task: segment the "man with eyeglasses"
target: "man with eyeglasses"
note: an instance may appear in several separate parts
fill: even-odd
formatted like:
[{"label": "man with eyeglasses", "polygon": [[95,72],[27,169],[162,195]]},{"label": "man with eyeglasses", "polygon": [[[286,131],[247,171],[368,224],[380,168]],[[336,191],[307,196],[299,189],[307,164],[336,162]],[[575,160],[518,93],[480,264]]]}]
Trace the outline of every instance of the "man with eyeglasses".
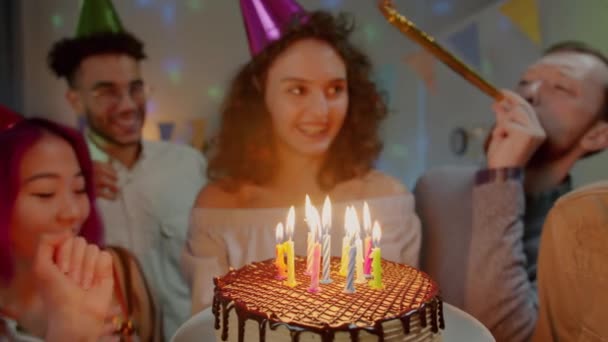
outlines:
[{"label": "man with eyeglasses", "polygon": [[190,293],[179,271],[180,254],[187,234],[190,211],[198,191],[204,184],[205,163],[201,154],[190,147],[163,142],[142,141],[142,130],[145,118],[147,87],[141,74],[140,63],[145,57],[142,43],[130,33],[125,32],[110,1],[87,1],[83,2],[76,38],[59,40],[53,47],[48,56],[49,65],[58,77],[66,78],[68,85],[66,97],[74,111],[86,117],[87,125],[86,136],[94,163],[94,171],[99,208],[104,222],[106,244],[125,247],[137,257],[155,294],[156,300],[163,314],[165,336],[167,340],[190,315]]}]

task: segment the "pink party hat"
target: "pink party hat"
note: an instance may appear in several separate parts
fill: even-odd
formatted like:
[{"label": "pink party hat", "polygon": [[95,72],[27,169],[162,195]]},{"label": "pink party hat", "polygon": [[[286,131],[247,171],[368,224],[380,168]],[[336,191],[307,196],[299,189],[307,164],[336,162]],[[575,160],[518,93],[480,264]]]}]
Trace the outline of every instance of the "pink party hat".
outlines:
[{"label": "pink party hat", "polygon": [[267,45],[276,40],[280,39],[287,24],[292,20],[294,15],[306,13],[304,9],[294,0],[240,0],[241,9],[249,43],[250,51],[252,55],[256,55],[262,51]]},{"label": "pink party hat", "polygon": [[10,109],[0,104],[0,132],[1,132],[10,128],[15,124],[23,119],[22,118],[22,117]]}]

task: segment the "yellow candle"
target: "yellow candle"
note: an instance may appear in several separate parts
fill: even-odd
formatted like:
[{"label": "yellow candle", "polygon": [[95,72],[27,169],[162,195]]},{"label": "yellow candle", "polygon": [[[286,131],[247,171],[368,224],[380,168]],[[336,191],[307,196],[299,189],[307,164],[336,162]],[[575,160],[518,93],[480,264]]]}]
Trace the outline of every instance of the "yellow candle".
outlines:
[{"label": "yellow candle", "polygon": [[277,272],[276,279],[283,280],[287,278],[287,269],[285,261],[284,251],[284,247],[282,244],[276,246],[276,259],[275,264],[277,268]]},{"label": "yellow candle", "polygon": [[348,242],[349,242],[348,237],[344,237],[343,240],[342,249],[341,262],[341,266],[338,274],[345,277],[347,275],[348,255],[349,251],[349,247]]},{"label": "yellow candle", "polygon": [[295,267],[294,248],[294,244],[292,240],[284,242],[285,253],[287,254],[287,280],[283,283],[290,287],[294,287],[298,284],[295,279]]},{"label": "yellow candle", "polygon": [[295,210],[293,206],[289,210],[287,218],[286,227],[286,233],[288,237],[288,241],[284,243],[285,252],[287,256],[287,280],[284,284],[290,287],[295,287],[297,284],[295,277],[295,261],[294,248],[293,235],[295,223]]},{"label": "yellow candle", "polygon": [[344,221],[345,235],[343,239],[342,249],[341,262],[341,266],[339,272],[340,276],[346,277],[347,273],[348,261],[350,245],[350,236],[349,238],[350,230],[349,232],[351,224],[352,226],[350,212],[351,208],[348,206],[346,207]]},{"label": "yellow candle", "polygon": [[381,255],[381,251],[379,247],[377,247],[372,249],[372,273],[373,279],[369,282],[370,288],[375,289],[383,289],[382,276]]},{"label": "yellow candle", "polygon": [[276,258],[275,263],[277,270],[276,279],[283,280],[287,278],[287,267],[285,261],[284,247],[283,240],[283,227],[282,223],[279,223],[276,228]]}]

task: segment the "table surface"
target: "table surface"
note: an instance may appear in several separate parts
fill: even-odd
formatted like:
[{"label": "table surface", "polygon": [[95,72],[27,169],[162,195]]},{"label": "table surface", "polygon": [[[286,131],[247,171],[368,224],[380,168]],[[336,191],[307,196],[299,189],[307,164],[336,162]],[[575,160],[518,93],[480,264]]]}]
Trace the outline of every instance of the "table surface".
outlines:
[{"label": "table surface", "polygon": [[[470,315],[463,311],[449,304],[444,303],[444,313],[446,325],[446,329],[442,332],[442,338],[443,342],[459,342],[463,341],[472,342],[491,342],[495,341],[488,329]],[[214,318],[209,308],[197,314],[181,326],[172,338],[172,342],[209,341],[215,341],[215,332],[213,326]]]}]

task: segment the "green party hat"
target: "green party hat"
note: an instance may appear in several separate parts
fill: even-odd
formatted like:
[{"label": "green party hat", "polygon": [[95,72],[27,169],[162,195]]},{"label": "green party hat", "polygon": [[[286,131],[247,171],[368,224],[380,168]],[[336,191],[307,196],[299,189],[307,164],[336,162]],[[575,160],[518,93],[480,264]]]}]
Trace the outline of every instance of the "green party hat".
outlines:
[{"label": "green party hat", "polygon": [[124,30],[120,20],[111,0],[83,0],[82,4],[76,33],[76,37],[79,38],[101,33],[122,33]]}]

